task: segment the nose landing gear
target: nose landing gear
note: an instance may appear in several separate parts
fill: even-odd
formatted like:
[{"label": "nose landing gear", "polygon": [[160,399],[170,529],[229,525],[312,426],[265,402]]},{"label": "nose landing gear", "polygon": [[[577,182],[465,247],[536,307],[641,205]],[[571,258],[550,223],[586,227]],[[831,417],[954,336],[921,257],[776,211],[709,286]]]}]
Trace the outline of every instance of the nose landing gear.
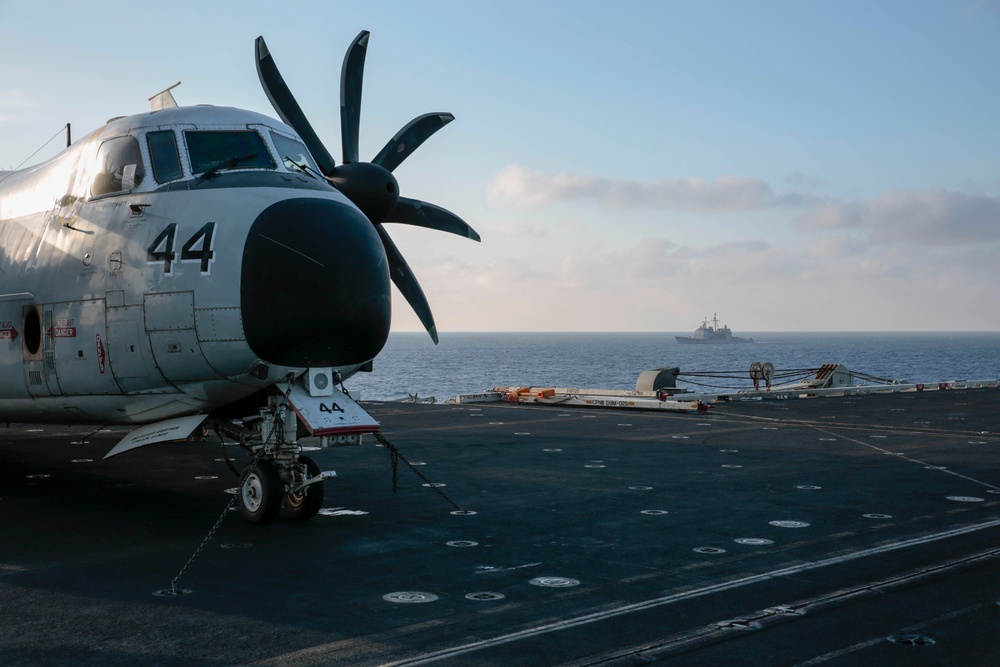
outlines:
[{"label": "nose landing gear", "polygon": [[272,521],[280,511],[283,485],[278,470],[271,461],[262,460],[254,464],[249,464],[242,477],[243,481],[238,490],[238,505],[241,513],[249,521],[253,523],[266,523]]},{"label": "nose landing gear", "polygon": [[289,516],[305,519],[316,515],[322,506],[324,498],[324,487],[321,482],[328,475],[321,471],[317,463],[312,459],[306,456],[299,456],[299,461],[306,467],[306,484],[291,488],[284,496],[284,506]]},{"label": "nose landing gear", "polygon": [[316,515],[321,508],[324,498],[323,480],[336,476],[333,471],[323,472],[312,458],[300,454],[301,448],[297,442],[297,417],[282,400],[282,395],[270,397],[268,406],[260,410],[259,419],[254,420],[252,425],[236,422],[216,423],[219,430],[238,440],[252,458],[242,472],[236,495],[237,504],[242,515],[252,523],[264,524],[273,521],[284,506],[288,515],[298,519],[307,519]]},{"label": "nose landing gear", "polygon": [[308,433],[319,438],[321,448],[360,444],[360,434],[378,432],[379,424],[348,396],[331,387],[316,389],[317,396],[312,396],[302,383],[289,380],[288,390],[284,392],[275,387],[255,419],[236,421],[215,420],[214,425],[217,431],[237,440],[250,456],[250,461],[242,472],[236,498],[240,511],[249,522],[262,524],[274,521],[284,505],[287,516],[299,519],[309,519],[319,512],[324,500],[323,480],[336,476],[335,472],[322,470],[312,458],[301,454],[302,448],[297,441],[300,423]]}]

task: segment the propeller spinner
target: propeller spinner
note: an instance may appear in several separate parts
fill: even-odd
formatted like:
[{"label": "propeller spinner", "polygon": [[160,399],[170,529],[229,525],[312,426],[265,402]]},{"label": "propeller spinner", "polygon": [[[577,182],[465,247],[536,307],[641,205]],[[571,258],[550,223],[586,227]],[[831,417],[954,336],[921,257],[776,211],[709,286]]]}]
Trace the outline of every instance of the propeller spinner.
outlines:
[{"label": "propeller spinner", "polygon": [[341,132],[343,164],[336,166],[334,159],[318,137],[282,77],[262,37],[256,39],[257,72],[264,90],[280,118],[300,135],[326,179],[352,201],[374,225],[382,241],[389,264],[390,277],[415,312],[435,343],[438,338],[430,307],[414,275],[381,223],[388,222],[414,225],[451,233],[478,241],[481,237],[458,216],[438,206],[399,195],[398,183],[392,172],[429,137],[455,118],[451,113],[429,113],[415,118],[402,128],[382,149],[371,162],[360,162],[358,154],[363,73],[369,35],[369,31],[362,31],[351,44],[344,59],[341,75]]}]

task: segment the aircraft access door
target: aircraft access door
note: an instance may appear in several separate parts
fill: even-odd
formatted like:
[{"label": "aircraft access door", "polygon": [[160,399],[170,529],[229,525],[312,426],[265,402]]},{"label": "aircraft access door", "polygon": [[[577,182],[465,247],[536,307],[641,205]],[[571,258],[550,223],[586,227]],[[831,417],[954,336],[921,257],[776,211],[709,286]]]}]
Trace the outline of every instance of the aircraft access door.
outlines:
[{"label": "aircraft access door", "polygon": [[51,348],[54,359],[55,372],[61,392],[68,395],[103,395],[120,394],[121,390],[115,381],[109,364],[104,299],[52,303],[50,320],[46,324],[42,337]]}]

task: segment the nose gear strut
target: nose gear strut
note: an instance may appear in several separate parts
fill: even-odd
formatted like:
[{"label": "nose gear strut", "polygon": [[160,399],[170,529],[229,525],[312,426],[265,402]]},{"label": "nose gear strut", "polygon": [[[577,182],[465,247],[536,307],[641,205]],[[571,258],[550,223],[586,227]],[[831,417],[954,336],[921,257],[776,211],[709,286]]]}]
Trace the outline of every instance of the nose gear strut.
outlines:
[{"label": "nose gear strut", "polygon": [[333,471],[323,472],[312,458],[301,454],[302,449],[297,440],[298,418],[287,402],[287,395],[278,393],[268,397],[268,405],[260,409],[259,416],[251,422],[218,422],[215,429],[237,440],[252,459],[244,468],[236,495],[236,500],[241,514],[251,523],[267,523],[275,519],[284,504],[288,514],[294,518],[307,519],[316,515],[322,506],[324,495],[323,480],[337,476]]}]

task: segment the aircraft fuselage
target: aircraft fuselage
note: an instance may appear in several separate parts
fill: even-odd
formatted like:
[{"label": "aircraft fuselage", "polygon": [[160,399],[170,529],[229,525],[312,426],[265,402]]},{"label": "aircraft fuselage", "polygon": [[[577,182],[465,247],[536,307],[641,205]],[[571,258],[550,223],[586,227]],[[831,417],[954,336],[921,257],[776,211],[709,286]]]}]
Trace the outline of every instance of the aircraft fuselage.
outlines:
[{"label": "aircraft fuselage", "polygon": [[321,176],[294,130],[263,115],[232,108],[182,107],[115,119],[48,162],[0,178],[0,420],[120,423],[145,423],[228,405],[307,367],[332,367],[345,378],[380,352],[388,334],[390,311],[389,273],[381,240],[368,218]]}]

